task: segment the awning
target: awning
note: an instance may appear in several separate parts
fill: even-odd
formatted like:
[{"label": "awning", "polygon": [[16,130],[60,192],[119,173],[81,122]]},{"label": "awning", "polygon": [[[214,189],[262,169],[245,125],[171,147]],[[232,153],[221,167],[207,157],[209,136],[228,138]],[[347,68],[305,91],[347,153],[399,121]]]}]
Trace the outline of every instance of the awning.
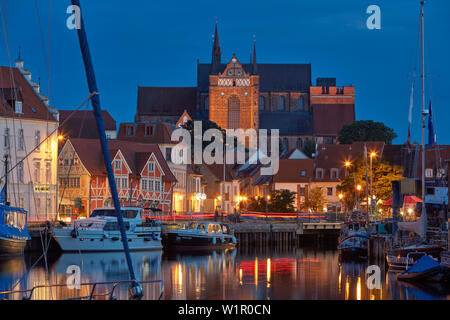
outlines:
[{"label": "awning", "polygon": [[[404,196],[403,206],[404,205],[414,205],[418,203],[422,203],[423,202],[421,199],[416,196],[412,195],[408,196]],[[393,204],[393,199],[391,198],[383,203],[383,205],[390,206],[394,205]]]}]

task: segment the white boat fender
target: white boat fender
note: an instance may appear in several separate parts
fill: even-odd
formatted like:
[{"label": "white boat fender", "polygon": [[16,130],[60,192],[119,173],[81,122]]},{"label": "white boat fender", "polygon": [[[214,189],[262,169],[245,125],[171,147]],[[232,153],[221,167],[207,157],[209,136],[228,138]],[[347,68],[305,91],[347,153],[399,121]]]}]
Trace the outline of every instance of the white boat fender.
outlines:
[{"label": "white boat fender", "polygon": [[213,237],[212,240],[212,244],[215,245],[216,245],[217,241],[216,242],[216,237]]}]

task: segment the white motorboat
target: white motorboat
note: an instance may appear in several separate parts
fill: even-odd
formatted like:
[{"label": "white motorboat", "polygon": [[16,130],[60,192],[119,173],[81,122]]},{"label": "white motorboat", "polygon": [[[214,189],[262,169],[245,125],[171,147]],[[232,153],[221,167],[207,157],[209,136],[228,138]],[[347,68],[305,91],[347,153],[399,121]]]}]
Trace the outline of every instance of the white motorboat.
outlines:
[{"label": "white motorboat", "polygon": [[175,247],[178,249],[201,250],[206,249],[219,249],[231,247],[235,247],[237,243],[236,239],[228,225],[222,223],[210,221],[202,221],[198,222],[185,223],[175,230],[170,230],[167,234],[166,244],[170,247]]},{"label": "white motorboat", "polygon": [[[55,240],[64,252],[93,251],[123,251],[123,246],[118,223],[114,208],[96,208],[88,219],[78,219],[72,222],[72,226],[53,230]],[[162,249],[161,234],[161,224],[150,219],[143,220],[142,213],[144,209],[136,207],[125,207],[121,209],[130,250],[134,251],[141,250],[157,250]]]}]

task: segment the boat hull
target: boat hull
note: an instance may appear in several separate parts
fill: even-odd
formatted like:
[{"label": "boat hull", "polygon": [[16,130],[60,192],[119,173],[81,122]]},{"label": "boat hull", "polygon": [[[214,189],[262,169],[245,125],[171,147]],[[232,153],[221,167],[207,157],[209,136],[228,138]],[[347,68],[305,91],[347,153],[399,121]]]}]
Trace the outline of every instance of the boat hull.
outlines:
[{"label": "boat hull", "polygon": [[[92,232],[81,234],[75,237],[72,234],[71,230],[67,229],[62,229],[60,230],[54,230],[54,237],[63,252],[106,252],[123,251],[123,244],[119,233],[110,235],[106,237],[101,233]],[[152,237],[151,235],[143,236],[138,236],[134,234],[127,235],[129,248],[132,251],[160,250],[163,248],[161,239]]]},{"label": "boat hull", "polygon": [[164,240],[165,245],[169,248],[175,248],[178,250],[207,250],[222,249],[231,248],[236,246],[231,236],[223,236],[216,237],[216,241],[213,240],[214,237],[208,236],[186,234],[174,232],[169,232],[166,236]]},{"label": "boat hull", "polygon": [[[425,254],[429,255],[438,260],[440,259],[440,254],[443,250],[443,248],[438,246],[432,246],[422,247],[418,246],[418,247],[407,249],[397,249],[389,250],[386,257],[390,270],[406,270],[407,265],[411,266]],[[407,257],[409,253],[409,258]]]},{"label": "boat hull", "polygon": [[5,257],[9,256],[20,255],[24,253],[24,250],[27,243],[27,239],[13,239],[2,237],[0,237],[0,257]]}]

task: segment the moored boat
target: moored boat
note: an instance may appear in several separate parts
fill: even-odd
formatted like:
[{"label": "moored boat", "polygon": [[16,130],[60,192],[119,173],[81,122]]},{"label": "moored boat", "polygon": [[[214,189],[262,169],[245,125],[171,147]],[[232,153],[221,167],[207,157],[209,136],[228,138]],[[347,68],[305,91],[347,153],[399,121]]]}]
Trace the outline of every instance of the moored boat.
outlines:
[{"label": "moored boat", "polygon": [[[53,230],[54,238],[60,246],[63,251],[67,252],[90,251],[122,251],[123,249],[119,227],[117,220],[115,208],[96,208],[88,219],[78,219],[72,222],[72,226]],[[136,207],[126,207],[121,209],[124,224],[129,247],[131,251],[143,250],[162,249],[161,236],[161,224],[150,219],[143,220],[141,215],[143,209]]]},{"label": "moored boat", "polygon": [[0,204],[0,257],[23,254],[27,241],[31,239],[27,230],[27,212],[21,208],[15,208],[8,205]]},{"label": "moored boat", "polygon": [[423,254],[421,258],[416,261],[412,266],[405,271],[397,274],[397,278],[400,280],[409,281],[438,282],[441,282],[447,280],[450,273],[450,268],[439,263],[433,258],[427,254]]},{"label": "moored boat", "polygon": [[175,247],[178,249],[197,250],[218,249],[232,247],[236,246],[237,241],[228,225],[217,222],[201,221],[199,222],[193,222],[182,224],[178,228],[169,231],[165,237],[165,243],[169,247]]},{"label": "moored boat", "polygon": [[339,241],[338,247],[339,253],[342,258],[367,258],[368,254],[368,245],[370,236],[366,229],[365,225],[366,226],[365,222],[359,221],[347,221],[341,231],[338,241]]}]

